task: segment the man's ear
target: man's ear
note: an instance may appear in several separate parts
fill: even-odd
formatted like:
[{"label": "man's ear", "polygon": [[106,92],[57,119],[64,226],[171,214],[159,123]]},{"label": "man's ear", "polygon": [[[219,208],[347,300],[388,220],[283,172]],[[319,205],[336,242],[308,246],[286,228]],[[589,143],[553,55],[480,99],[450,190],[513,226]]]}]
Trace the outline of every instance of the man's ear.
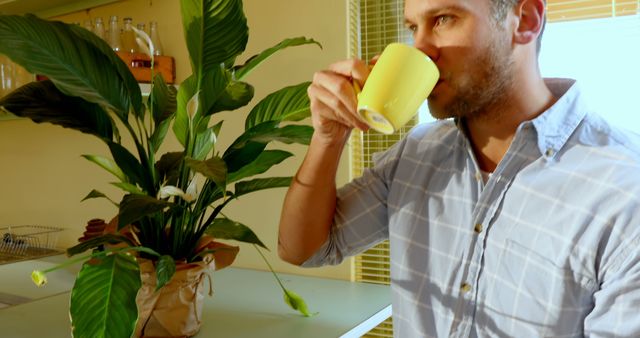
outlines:
[{"label": "man's ear", "polygon": [[538,35],[541,34],[544,22],[545,12],[545,0],[521,0],[515,9],[515,14],[517,22],[517,26],[514,32],[513,38],[513,42],[517,44],[527,44],[536,40]]}]

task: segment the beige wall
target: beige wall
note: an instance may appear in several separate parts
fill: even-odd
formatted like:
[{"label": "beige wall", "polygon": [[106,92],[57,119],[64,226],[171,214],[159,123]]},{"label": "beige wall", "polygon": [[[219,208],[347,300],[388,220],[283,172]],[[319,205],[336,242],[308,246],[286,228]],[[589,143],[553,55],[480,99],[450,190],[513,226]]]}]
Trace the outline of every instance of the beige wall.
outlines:
[{"label": "beige wall", "polygon": [[[81,153],[108,155],[105,145],[92,137],[51,125],[38,125],[26,120],[0,121],[0,177],[3,181],[0,191],[0,225],[34,224],[65,227],[66,230],[59,241],[60,246],[73,245],[82,232],[87,221],[92,218],[110,219],[117,210],[104,199],[79,202],[92,189],[98,189],[118,201],[122,194],[107,183],[114,180],[101,169],[80,157]],[[275,44],[284,38],[304,35],[320,41],[324,48],[305,46],[286,50],[275,56],[250,75],[248,80],[256,89],[256,98],[250,106],[269,93],[284,86],[310,80],[315,70],[325,67],[334,60],[345,58],[347,54],[346,29],[346,6],[343,0],[244,0],[244,6],[250,29],[250,35],[247,50],[237,61],[242,62],[252,55]],[[179,0],[129,0],[64,16],[58,19],[69,22],[84,20],[101,16],[107,22],[109,15],[130,16],[137,22],[158,21],[162,42],[168,54],[176,58],[178,82],[184,79],[190,72],[179,14]],[[267,254],[277,271],[301,274],[320,275],[335,278],[349,278],[349,264],[318,269],[301,269],[282,262],[276,256],[278,218],[284,194],[284,188],[243,197],[228,207],[227,216],[250,226],[272,251]],[[248,109],[218,115],[225,120],[218,148],[225,147],[240,133]],[[265,265],[251,246],[242,245],[236,266],[265,269]],[[296,156],[273,170],[273,175],[293,175],[304,154],[304,146],[290,146]],[[339,183],[346,182],[348,171],[345,157],[339,173]],[[176,143],[170,139],[166,149],[177,149]]]}]

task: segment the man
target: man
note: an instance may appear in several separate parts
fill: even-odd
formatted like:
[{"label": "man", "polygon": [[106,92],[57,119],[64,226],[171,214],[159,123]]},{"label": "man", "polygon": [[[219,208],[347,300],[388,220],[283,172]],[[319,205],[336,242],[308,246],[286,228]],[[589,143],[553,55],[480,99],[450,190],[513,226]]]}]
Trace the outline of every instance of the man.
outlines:
[{"label": "man", "polygon": [[368,128],[356,112],[356,98],[349,80],[365,83],[369,68],[360,60],[341,61],[315,74],[309,93],[315,132],[304,161],[287,193],[280,222],[279,253],[285,261],[304,266],[335,264],[389,237],[390,246],[394,328],[396,337],[493,337],[497,336],[542,337],[612,336],[640,338],[640,204],[640,149],[634,136],[613,128],[588,109],[574,80],[542,79],[537,63],[537,41],[544,23],[544,0],[405,0],[406,25],[413,31],[416,46],[435,61],[442,76],[428,99],[430,112],[441,121],[416,127],[407,137],[379,157],[373,169],[336,192],[335,174],[341,152],[352,128]]}]

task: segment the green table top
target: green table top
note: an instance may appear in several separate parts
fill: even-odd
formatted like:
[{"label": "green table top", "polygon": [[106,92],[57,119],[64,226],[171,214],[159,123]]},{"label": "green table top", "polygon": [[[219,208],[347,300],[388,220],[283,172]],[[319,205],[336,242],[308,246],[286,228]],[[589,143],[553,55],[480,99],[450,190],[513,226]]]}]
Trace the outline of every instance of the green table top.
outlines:
[{"label": "green table top", "polygon": [[[341,337],[359,337],[391,316],[390,289],[386,286],[320,278],[280,274],[285,287],[300,294],[306,301],[311,312],[319,312],[316,316],[306,318],[289,308],[283,301],[282,292],[270,272],[233,268],[229,268],[212,273],[214,297],[206,297],[203,312],[203,325],[197,337],[275,337],[282,338],[293,337],[318,338]],[[73,272],[62,271],[48,275],[50,281],[44,288],[36,288],[30,280],[30,273],[34,268],[43,269],[48,262],[38,260],[0,266],[0,293],[33,299],[25,303],[0,309],[0,336],[15,338],[48,337],[70,337],[68,312],[69,290],[73,283]]]}]

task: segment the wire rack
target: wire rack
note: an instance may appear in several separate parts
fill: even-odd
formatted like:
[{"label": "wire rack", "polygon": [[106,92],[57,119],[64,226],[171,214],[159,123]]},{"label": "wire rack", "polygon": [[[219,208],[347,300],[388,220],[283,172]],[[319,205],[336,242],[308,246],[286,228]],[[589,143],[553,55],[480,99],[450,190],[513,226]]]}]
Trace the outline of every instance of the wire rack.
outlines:
[{"label": "wire rack", "polygon": [[0,227],[0,264],[30,259],[57,254],[62,252],[56,248],[59,233],[64,229],[60,228],[34,225],[22,225],[14,226]]}]

